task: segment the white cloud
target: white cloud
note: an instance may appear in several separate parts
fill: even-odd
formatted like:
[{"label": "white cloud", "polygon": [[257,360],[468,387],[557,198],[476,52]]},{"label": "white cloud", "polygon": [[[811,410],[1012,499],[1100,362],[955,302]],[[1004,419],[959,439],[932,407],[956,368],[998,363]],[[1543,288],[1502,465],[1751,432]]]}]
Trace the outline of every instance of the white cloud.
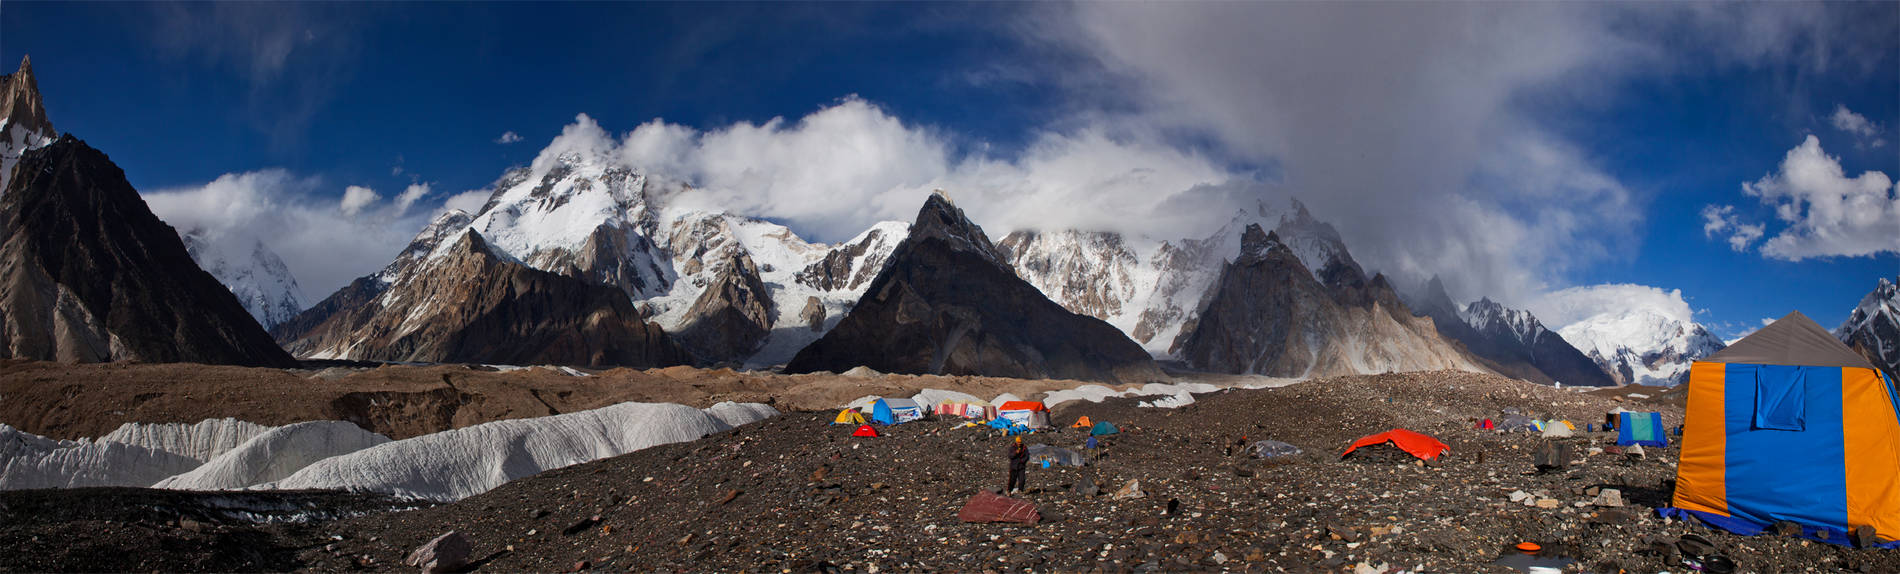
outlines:
[{"label": "white cloud", "polygon": [[1558,330],[1586,319],[1612,313],[1645,312],[1660,315],[1676,321],[1693,322],[1696,313],[1683,297],[1680,290],[1633,284],[1601,284],[1573,287],[1546,293],[1530,301],[1529,309],[1552,330]]},{"label": "white cloud", "polygon": [[1851,111],[1843,105],[1838,105],[1830,118],[1830,122],[1834,128],[1855,137],[1857,146],[1872,148],[1877,148],[1885,145],[1885,140],[1879,137],[1881,133],[1881,127],[1861,115]]},{"label": "white cloud", "polygon": [[1732,250],[1739,252],[1745,252],[1750,244],[1764,235],[1765,224],[1745,224],[1735,212],[1734,206],[1726,205],[1707,205],[1701,212],[1704,219],[1703,229],[1706,237],[1713,238],[1719,235],[1724,235]]},{"label": "white cloud", "polygon": [[449,197],[433,217],[449,210],[459,210],[471,215],[477,213],[485,204],[487,200],[493,193],[489,190],[470,190]]},{"label": "white cloud", "polygon": [[503,134],[494,140],[496,144],[510,144],[522,141],[524,139],[514,131],[505,131]]},{"label": "white cloud", "polygon": [[353,185],[347,187],[344,194],[339,203],[339,209],[346,216],[355,216],[362,212],[365,208],[381,199],[381,195],[367,187]]},{"label": "white cloud", "polygon": [[1900,189],[1885,172],[1867,171],[1856,177],[1848,177],[1838,158],[1826,154],[1816,136],[1808,135],[1802,143],[1787,153],[1776,172],[1742,185],[1744,194],[1760,198],[1765,205],[1774,207],[1777,217],[1788,226],[1762,245],[1761,251],[1767,257],[1797,261],[1813,257],[1870,255],[1885,252],[1900,252]]},{"label": "white cloud", "polygon": [[316,178],[297,177],[282,169],[227,174],[201,186],[174,188],[141,194],[154,213],[183,233],[198,231],[216,247],[230,253],[246,253],[259,241],[280,255],[313,304],[355,278],[375,271],[390,261],[424,223],[421,214],[404,215],[393,203],[378,209],[371,203],[362,204],[355,213],[345,213],[336,203],[315,197],[322,187]]},{"label": "white cloud", "polygon": [[396,199],[396,210],[395,215],[399,217],[405,214],[413,204],[429,194],[431,190],[431,185],[427,183],[416,183],[408,186]]},{"label": "white cloud", "polygon": [[1171,239],[1204,234],[1208,217],[1224,217],[1261,188],[1248,175],[1229,173],[1210,159],[1164,144],[1154,134],[1112,133],[1096,125],[1039,134],[1014,158],[955,153],[950,137],[924,126],[908,125],[869,101],[848,97],[796,120],[778,118],[759,124],[745,122],[704,130],[652,120],[617,138],[584,113],[530,163],[530,179],[541,177],[564,155],[598,158],[692,184],[690,189],[667,198],[669,205],[687,209],[721,210],[784,221],[809,238],[828,241],[845,239],[879,220],[910,220],[930,189],[945,189],[993,235],[1024,228],[1055,229],[1076,228],[1113,230]]},{"label": "white cloud", "polygon": [[1363,263],[1386,272],[1421,277],[1439,273],[1454,291],[1487,294],[1508,303],[1522,299],[1573,268],[1634,250],[1643,214],[1641,200],[1580,147],[1539,126],[1520,101],[1555,90],[1570,99],[1591,99],[1636,66],[1647,65],[1663,53],[1618,33],[1612,16],[1590,7],[1560,4],[1527,5],[1246,3],[1183,6],[1130,3],[1091,3],[1074,6],[1071,29],[1051,27],[1024,33],[1053,35],[1096,57],[1104,70],[1078,68],[1072,73],[1127,77],[1120,90],[1136,97],[1135,111],[1122,121],[1206,134],[1225,152],[1249,162],[1280,167],[1285,188],[1334,222]]}]

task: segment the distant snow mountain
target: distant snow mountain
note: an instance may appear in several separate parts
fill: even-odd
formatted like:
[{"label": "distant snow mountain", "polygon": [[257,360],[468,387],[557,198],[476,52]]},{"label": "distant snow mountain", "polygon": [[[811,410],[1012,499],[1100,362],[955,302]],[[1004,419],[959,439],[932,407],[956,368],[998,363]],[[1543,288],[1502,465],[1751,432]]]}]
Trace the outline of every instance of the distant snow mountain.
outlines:
[{"label": "distant snow mountain", "polygon": [[1648,309],[1638,308],[1599,314],[1561,328],[1558,333],[1567,341],[1590,357],[1620,384],[1672,386],[1686,381],[1692,363],[1725,347],[1724,342],[1700,324]]},{"label": "distant snow mountain", "polygon": [[231,291],[264,328],[268,329],[293,317],[305,308],[304,297],[300,287],[280,257],[260,241],[255,241],[246,252],[233,253],[206,238],[203,231],[190,231],[181,236],[188,253],[201,268],[210,273]]},{"label": "distant snow mountain", "polygon": [[1292,199],[1283,204],[1261,203],[1251,210],[1240,211],[1206,237],[1162,241],[1107,232],[1060,231],[1012,233],[997,245],[1020,276],[1071,311],[1100,318],[1119,328],[1157,357],[1183,359],[1197,368],[1295,377],[1435,368],[1485,369],[1414,317],[1382,278],[1368,278],[1333,226],[1314,217],[1302,203]]},{"label": "distant snow mountain", "polygon": [[1900,283],[1900,279],[1890,281],[1884,277],[1879,279],[1876,288],[1864,297],[1848,318],[1834,333],[1838,338],[1887,372],[1891,377],[1900,372]]},{"label": "distant snow mountain", "polygon": [[1174,344],[1184,324],[1191,320],[1226,264],[1241,257],[1243,230],[1252,224],[1273,232],[1319,283],[1328,287],[1361,286],[1368,280],[1332,226],[1314,218],[1302,203],[1294,199],[1284,204],[1260,203],[1255,209],[1236,212],[1229,221],[1204,238],[1164,240],[1106,232],[1074,231],[1016,231],[997,244],[1019,275],[1071,311],[1100,318],[1121,329],[1157,357],[1174,358]]},{"label": "distant snow mountain", "polygon": [[1381,275],[1369,281],[1348,279],[1358,268],[1344,266],[1350,260],[1342,250],[1329,258],[1331,286],[1316,279],[1287,243],[1253,223],[1243,230],[1240,257],[1225,265],[1214,290],[1207,296],[1175,345],[1189,367],[1212,372],[1258,374],[1283,377],[1318,377],[1339,375],[1447,369],[1486,372],[1476,359],[1437,332],[1431,320],[1414,316]]},{"label": "distant snow mountain", "polygon": [[[462,231],[475,231],[498,257],[536,269],[619,289],[643,316],[659,325],[703,362],[759,367],[781,364],[836,323],[860,295],[909,227],[901,222],[882,222],[848,241],[834,245],[807,242],[782,225],[727,213],[669,207],[665,200],[687,189],[683,184],[621,166],[611,157],[569,152],[539,156],[530,166],[509,170],[497,181],[488,203],[476,214],[446,213],[419,234],[415,242],[382,271],[338,292],[338,305],[319,304],[312,312],[324,317],[346,307],[340,302],[371,297],[399,297],[381,291],[438,255],[436,245]],[[360,358],[376,352],[361,341],[337,340],[320,346],[327,357]],[[419,324],[448,309],[418,307],[409,321]],[[299,338],[294,329],[278,336]]]},{"label": "distant snow mountain", "polygon": [[1566,386],[1613,386],[1617,382],[1590,358],[1574,347],[1557,333],[1547,329],[1530,311],[1510,308],[1484,297],[1468,305],[1459,305],[1452,300],[1440,279],[1435,276],[1406,301],[1415,312],[1434,319],[1435,326],[1440,333],[1461,343],[1489,367],[1505,375],[1544,384],[1561,383]]}]

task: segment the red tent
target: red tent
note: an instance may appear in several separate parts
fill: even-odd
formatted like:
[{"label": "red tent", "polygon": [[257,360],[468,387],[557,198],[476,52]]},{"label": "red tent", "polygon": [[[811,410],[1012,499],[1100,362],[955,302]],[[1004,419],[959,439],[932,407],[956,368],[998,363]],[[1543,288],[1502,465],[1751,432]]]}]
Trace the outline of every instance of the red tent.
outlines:
[{"label": "red tent", "polygon": [[1448,450],[1448,446],[1433,437],[1405,429],[1394,429],[1389,431],[1368,436],[1355,441],[1342,455],[1350,454],[1355,449],[1389,442],[1400,449],[1422,459],[1431,460]]},{"label": "red tent", "polygon": [[851,436],[858,437],[878,437],[879,435],[875,428],[867,424],[859,426],[853,433]]}]

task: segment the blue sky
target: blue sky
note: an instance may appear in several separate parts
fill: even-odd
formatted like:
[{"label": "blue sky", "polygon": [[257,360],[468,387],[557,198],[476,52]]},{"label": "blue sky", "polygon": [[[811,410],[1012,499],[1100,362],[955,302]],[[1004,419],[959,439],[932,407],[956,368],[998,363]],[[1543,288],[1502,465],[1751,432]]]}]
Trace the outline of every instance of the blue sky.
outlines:
[{"label": "blue sky", "polygon": [[[1900,175],[1900,4],[1652,5],[1347,4],[1189,5],[422,3],[382,4],[116,4],[11,2],[0,8],[0,62],[31,54],[53,124],[109,153],[141,191],[182,193],[216,187],[244,198],[284,227],[261,237],[286,256],[312,300],[385,262],[436,207],[532,159],[562,131],[593,122],[612,139],[659,118],[685,145],[648,159],[707,185],[727,185],[732,210],[783,221],[808,238],[842,240],[877,219],[904,218],[929,186],[949,186],[991,231],[1032,226],[1104,227],[1168,238],[1190,236],[1252,198],[1296,195],[1339,226],[1362,261],[1403,278],[1442,274],[1460,298],[1490,296],[1538,310],[1553,325],[1594,310],[1564,304],[1563,295],[1598,289],[1674,304],[1673,289],[1719,334],[1731,337],[1796,308],[1833,327],[1880,277],[1900,275],[1900,208],[1852,221],[1831,220],[1812,206],[1836,192],[1872,199],[1862,172]],[[855,137],[889,153],[856,163],[812,150]],[[1788,159],[1810,137],[1846,171],[1841,181],[1791,176],[1827,167],[1812,154]],[[343,215],[337,205],[350,185],[372,189],[381,202]],[[746,164],[775,184],[730,174],[717,159]],[[1736,249],[1729,239],[1755,225],[1761,230]]]}]

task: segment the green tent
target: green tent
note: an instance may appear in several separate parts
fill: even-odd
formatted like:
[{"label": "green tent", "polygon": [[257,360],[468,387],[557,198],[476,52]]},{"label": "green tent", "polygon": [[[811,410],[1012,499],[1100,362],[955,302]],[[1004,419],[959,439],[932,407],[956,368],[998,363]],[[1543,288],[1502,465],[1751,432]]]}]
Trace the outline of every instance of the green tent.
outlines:
[{"label": "green tent", "polygon": [[1090,434],[1096,436],[1100,436],[1118,434],[1120,430],[1113,423],[1106,421],[1096,422],[1091,429]]}]

